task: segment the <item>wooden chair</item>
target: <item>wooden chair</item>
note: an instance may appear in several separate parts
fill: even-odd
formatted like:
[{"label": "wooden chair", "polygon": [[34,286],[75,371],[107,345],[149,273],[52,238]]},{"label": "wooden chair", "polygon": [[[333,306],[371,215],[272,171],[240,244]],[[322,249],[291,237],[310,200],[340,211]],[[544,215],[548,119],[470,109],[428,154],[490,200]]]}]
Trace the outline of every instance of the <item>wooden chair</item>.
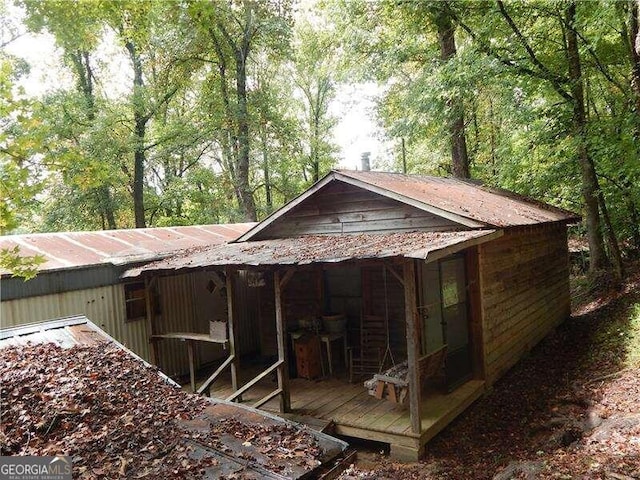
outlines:
[{"label": "wooden chair", "polygon": [[379,373],[383,366],[382,364],[385,351],[387,347],[387,326],[384,317],[375,315],[363,314],[361,319],[360,328],[360,344],[358,348],[352,347],[348,349],[349,365],[349,381],[353,382],[355,377],[359,377]]},{"label": "wooden chair", "polygon": [[[407,360],[381,373],[374,374],[372,378],[364,383],[365,386],[371,395],[378,399],[386,399],[395,403],[405,404],[409,389],[408,368]],[[423,389],[427,380],[437,375],[443,367],[446,358],[447,346],[445,345],[437,350],[418,359],[418,364],[420,385]]]}]

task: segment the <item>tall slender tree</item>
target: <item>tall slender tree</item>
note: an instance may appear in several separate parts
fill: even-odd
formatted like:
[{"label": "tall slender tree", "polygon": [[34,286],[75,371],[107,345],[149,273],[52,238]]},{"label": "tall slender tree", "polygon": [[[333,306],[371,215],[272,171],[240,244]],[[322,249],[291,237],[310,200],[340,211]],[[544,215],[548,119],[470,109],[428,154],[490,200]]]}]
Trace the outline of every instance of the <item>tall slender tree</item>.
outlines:
[{"label": "tall slender tree", "polygon": [[251,61],[251,56],[256,48],[281,49],[288,49],[290,32],[290,4],[285,1],[270,1],[260,2],[245,0],[236,3],[222,0],[216,0],[209,3],[195,3],[190,6],[190,12],[194,22],[204,37],[203,43],[204,51],[203,56],[207,57],[207,51],[213,52],[213,57],[203,59],[217,66],[216,78],[219,84],[217,91],[223,104],[224,126],[225,131],[222,146],[224,161],[233,185],[235,195],[243,216],[246,220],[253,221],[257,220],[257,211],[250,178],[251,164],[251,121],[250,88],[248,74],[248,65]]},{"label": "tall slender tree", "polygon": [[[460,95],[455,94],[448,100],[448,127],[450,131],[451,156],[452,172],[455,177],[464,178],[470,178],[469,161],[465,131],[464,101]],[[452,60],[456,55],[455,31],[456,27],[452,17],[450,8],[446,2],[434,2],[431,14],[432,21],[436,25],[441,60],[445,63]]]}]

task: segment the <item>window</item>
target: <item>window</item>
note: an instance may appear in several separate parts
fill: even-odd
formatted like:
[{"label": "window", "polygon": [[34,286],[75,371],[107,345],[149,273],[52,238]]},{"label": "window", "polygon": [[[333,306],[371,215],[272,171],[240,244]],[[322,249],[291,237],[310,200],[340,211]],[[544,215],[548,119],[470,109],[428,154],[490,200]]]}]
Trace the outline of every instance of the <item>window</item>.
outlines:
[{"label": "window", "polygon": [[139,320],[145,318],[147,313],[146,305],[145,282],[137,282],[135,283],[129,283],[124,285],[126,312],[126,320],[129,321]]},{"label": "window", "polygon": [[453,257],[452,259],[440,261],[441,269],[441,278],[442,304],[445,309],[466,303],[465,266],[463,257]]}]

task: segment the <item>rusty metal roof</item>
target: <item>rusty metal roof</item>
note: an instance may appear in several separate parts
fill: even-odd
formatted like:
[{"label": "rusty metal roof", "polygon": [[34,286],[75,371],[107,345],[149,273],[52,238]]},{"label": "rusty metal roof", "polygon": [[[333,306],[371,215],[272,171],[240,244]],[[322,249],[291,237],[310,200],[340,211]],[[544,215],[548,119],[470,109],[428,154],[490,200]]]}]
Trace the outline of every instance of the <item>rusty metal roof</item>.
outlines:
[{"label": "rusty metal roof", "polygon": [[[39,267],[39,271],[70,269],[108,263],[118,265],[161,258],[172,252],[198,246],[221,244],[233,240],[251,228],[256,223],[239,223],[235,224],[171,227],[80,232],[29,234],[0,237],[0,249],[18,247],[22,256],[42,255],[47,262]],[[1,274],[7,274],[5,270],[0,270]]]},{"label": "rusty metal roof", "polygon": [[489,187],[475,181],[459,179],[383,172],[338,170],[331,172],[308,190],[268,217],[236,240],[243,241],[260,238],[259,233],[293,209],[303,204],[307,199],[333,182],[342,182],[406,204],[448,219],[468,228],[504,228],[554,222],[574,223],[580,220],[579,216],[573,213],[515,193],[500,189]]},{"label": "rusty metal roof", "polygon": [[506,190],[490,187],[475,181],[453,178],[449,178],[381,172],[341,171],[336,172],[338,178],[351,179],[372,186],[378,187],[388,191],[441,209],[494,227],[507,227],[552,222],[570,222],[579,220],[579,215]]},{"label": "rusty metal roof", "polygon": [[430,261],[474,245],[494,239],[502,235],[501,230],[472,230],[453,232],[404,232],[384,234],[367,234],[312,236],[233,243],[210,247],[199,247],[178,253],[170,257],[143,266],[129,269],[123,277],[136,277],[145,272],[171,272],[204,268],[212,266],[256,266],[279,265],[300,265],[318,263],[337,263],[352,260],[401,257],[421,259]]},{"label": "rusty metal roof", "polygon": [[114,340],[84,316],[80,315],[53,320],[3,329],[0,329],[0,349],[10,346],[33,344],[52,343],[64,348],[70,348],[77,345],[94,345]]}]

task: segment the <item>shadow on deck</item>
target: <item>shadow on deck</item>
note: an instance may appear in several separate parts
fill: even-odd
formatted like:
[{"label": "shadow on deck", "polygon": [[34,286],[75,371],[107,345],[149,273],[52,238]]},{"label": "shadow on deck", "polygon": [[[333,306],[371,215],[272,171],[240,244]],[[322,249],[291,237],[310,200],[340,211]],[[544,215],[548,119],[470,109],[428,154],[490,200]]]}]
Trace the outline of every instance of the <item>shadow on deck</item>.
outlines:
[{"label": "shadow on deck", "polygon": [[[422,419],[422,434],[416,434],[411,431],[409,411],[406,407],[384,400],[379,400],[369,395],[361,382],[349,383],[344,379],[337,377],[318,380],[308,380],[301,378],[291,379],[290,385],[292,413],[288,417],[304,423],[309,423],[312,428],[332,423],[332,432],[341,435],[391,444],[391,455],[400,459],[415,460],[420,456],[426,443],[444,428],[484,392],[484,381],[478,380],[469,381],[450,393],[438,391],[428,391],[423,393],[421,413]],[[274,389],[275,379],[264,379],[242,397],[242,403],[252,404]],[[223,377],[214,384],[211,393],[212,397],[224,398],[233,393],[230,380]],[[264,404],[263,409],[277,414],[279,409],[278,398]],[[241,369],[242,384],[251,379],[251,370]]]}]

